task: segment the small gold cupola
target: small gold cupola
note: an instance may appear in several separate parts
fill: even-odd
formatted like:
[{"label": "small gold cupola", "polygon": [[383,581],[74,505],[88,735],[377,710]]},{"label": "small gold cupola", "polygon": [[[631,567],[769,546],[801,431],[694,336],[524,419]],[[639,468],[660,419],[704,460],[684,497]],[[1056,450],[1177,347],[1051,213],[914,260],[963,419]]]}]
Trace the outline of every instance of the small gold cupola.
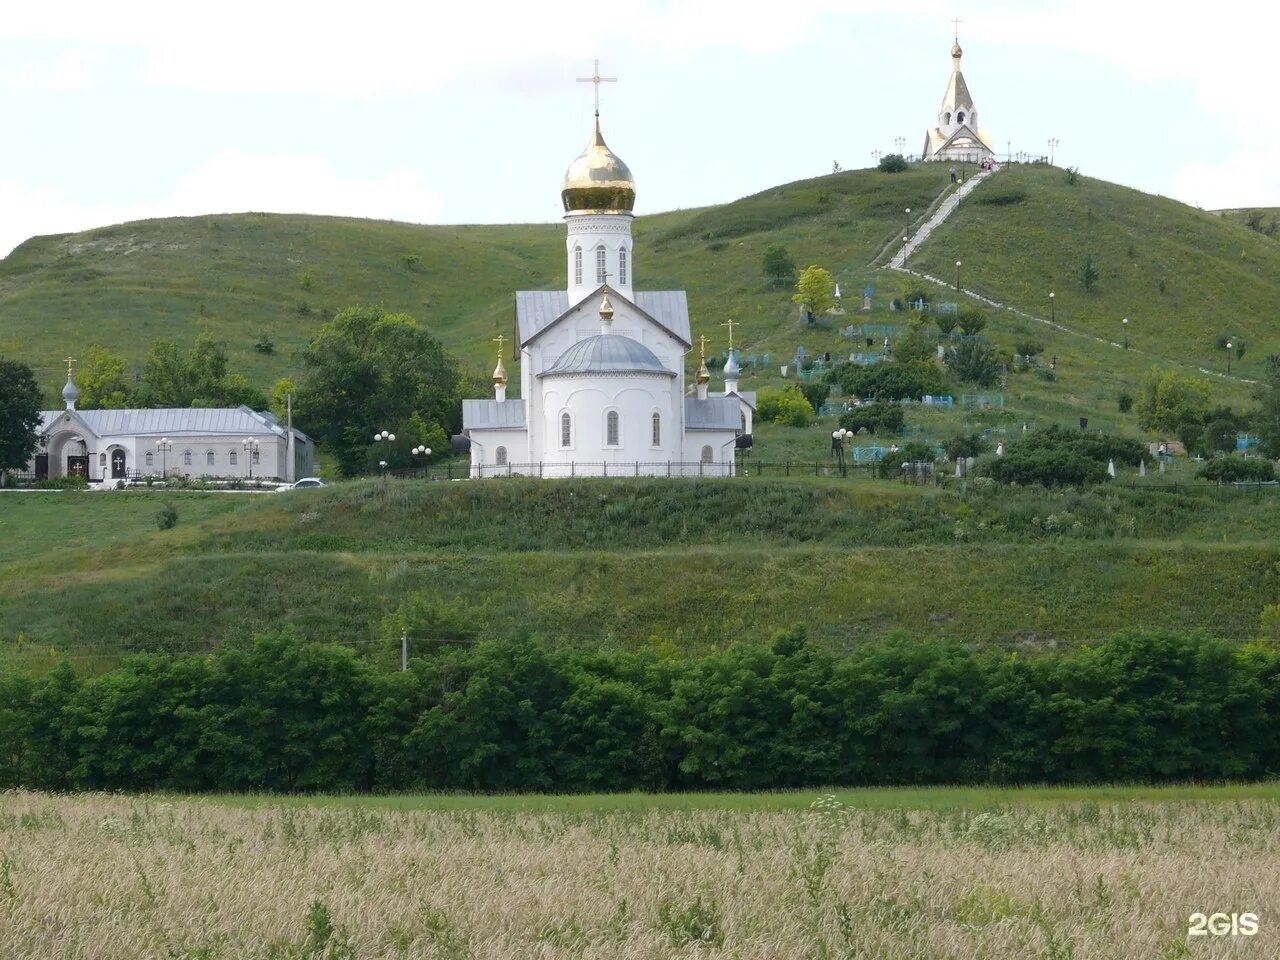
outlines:
[{"label": "small gold cupola", "polygon": [[506,339],[502,334],[493,340],[498,346],[498,359],[492,375],[495,392],[495,398],[500,401],[505,400],[505,396],[508,378],[503,359],[503,345]]}]

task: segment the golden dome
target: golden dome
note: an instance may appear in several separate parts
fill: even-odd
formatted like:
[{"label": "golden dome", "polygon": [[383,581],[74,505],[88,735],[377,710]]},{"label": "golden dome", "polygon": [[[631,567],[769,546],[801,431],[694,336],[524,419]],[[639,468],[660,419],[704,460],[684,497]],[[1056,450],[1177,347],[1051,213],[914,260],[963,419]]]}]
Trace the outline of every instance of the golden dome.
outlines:
[{"label": "golden dome", "polygon": [[499,356],[492,378],[494,383],[505,385],[508,381],[507,373],[501,356]]},{"label": "golden dome", "polygon": [[562,192],[562,198],[566,212],[580,211],[604,213],[632,212],[635,200],[635,182],[626,164],[608,148],[602,136],[597,115],[593,139],[582,154],[571,163],[565,175]]},{"label": "golden dome", "polygon": [[957,41],[953,46],[951,53],[952,57],[957,59],[961,58],[962,54],[962,50]]}]

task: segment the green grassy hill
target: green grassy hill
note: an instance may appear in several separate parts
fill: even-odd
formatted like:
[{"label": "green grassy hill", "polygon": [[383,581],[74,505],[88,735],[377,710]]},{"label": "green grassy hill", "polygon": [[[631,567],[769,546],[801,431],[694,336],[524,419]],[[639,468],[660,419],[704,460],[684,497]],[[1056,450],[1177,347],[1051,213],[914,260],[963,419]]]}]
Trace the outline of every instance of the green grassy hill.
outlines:
[{"label": "green grassy hill", "polygon": [[[1196,489],[1175,493],[1114,485],[1086,491],[940,490],[862,479],[771,479],[752,477],[731,482],[683,480],[445,483],[360,481],[302,494],[251,496],[139,492],[0,495],[0,662],[48,663],[56,650],[108,664],[130,649],[192,650],[288,624],[314,639],[343,642],[386,658],[397,654],[400,629],[428,639],[531,633],[554,643],[654,645],[673,654],[716,647],[802,623],[823,643],[841,648],[896,630],[1025,648],[1088,641],[1131,626],[1201,629],[1230,639],[1257,636],[1264,606],[1280,602],[1280,499]],[[173,531],[156,530],[156,511],[170,501],[182,519]]]},{"label": "green grassy hill", "polygon": [[[33,238],[0,263],[0,351],[35,365],[52,398],[61,384],[60,358],[97,342],[138,360],[155,338],[188,342],[201,330],[225,340],[236,366],[261,385],[299,371],[295,353],[326,316],[354,302],[379,302],[422,318],[462,359],[482,369],[489,359],[492,335],[511,329],[513,290],[563,284],[561,225],[428,226],[322,217],[245,214],[128,223],[69,236]],[[1032,333],[1059,362],[1055,381],[1015,377],[1006,392],[1011,419],[1064,419],[1083,414],[1116,426],[1115,396],[1154,363],[1218,370],[1225,360],[1213,341],[1222,332],[1246,339],[1249,351],[1232,371],[1248,378],[1268,352],[1280,351],[1280,331],[1270,322],[1280,309],[1280,245],[1229,219],[1085,177],[1072,186],[1061,169],[1033,166],[1009,168],[974,193],[970,202],[922,248],[913,263],[951,281],[954,259],[964,260],[964,286],[1040,315],[1047,314],[1047,291],[1057,291],[1059,331],[998,311],[987,333],[1002,347]],[[636,273],[642,287],[688,289],[695,333],[706,332],[723,348],[723,319],[739,318],[746,352],[773,355],[770,369],[751,371],[745,387],[769,382],[801,343],[812,353],[848,351],[851,342],[836,332],[843,324],[904,324],[887,302],[921,282],[869,266],[878,253],[902,233],[910,206],[913,220],[949,186],[944,168],[927,164],[896,175],[863,169],[786,185],[721,206],[644,216],[637,221]],[[803,326],[787,291],[767,289],[760,262],[769,246],[784,245],[801,267],[812,262],[830,267],[848,293],[849,312]],[[1085,295],[1077,278],[1080,259],[1088,253],[1103,272],[1097,291]],[[1236,379],[1218,378],[1224,401],[1243,403],[1248,389]],[[875,310],[861,313],[859,292],[865,284],[876,287]],[[254,352],[252,344],[265,331],[278,347],[272,356]],[[1119,350],[1121,316],[1130,316],[1131,351]],[[946,289],[934,287],[939,299],[956,299]]]}]

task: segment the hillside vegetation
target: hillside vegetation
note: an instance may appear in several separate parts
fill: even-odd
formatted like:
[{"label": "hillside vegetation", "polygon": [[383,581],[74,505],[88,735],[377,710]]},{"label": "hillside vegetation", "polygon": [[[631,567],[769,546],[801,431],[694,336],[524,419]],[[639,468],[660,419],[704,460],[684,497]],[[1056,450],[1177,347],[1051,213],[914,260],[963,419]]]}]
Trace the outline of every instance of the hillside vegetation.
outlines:
[{"label": "hillside vegetation", "polygon": [[[26,242],[0,264],[0,351],[33,363],[52,397],[61,382],[59,358],[96,342],[138,360],[158,337],[186,343],[205,330],[227,343],[233,365],[263,387],[280,375],[299,375],[297,350],[329,315],[354,302],[378,302],[421,318],[456,354],[479,370],[490,361],[493,335],[511,330],[513,289],[559,287],[563,282],[561,225],[429,226],[323,217],[243,214],[139,222]],[[1083,177],[1071,185],[1062,169],[1010,167],[982,186],[921,249],[911,263],[951,282],[955,258],[964,260],[963,286],[1047,317],[1047,291],[1055,290],[1062,332],[996,310],[986,334],[1006,350],[1031,334],[1058,363],[1054,381],[1016,380],[1007,390],[1014,414],[1026,418],[1114,417],[1115,396],[1155,363],[1217,371],[1225,365],[1220,334],[1244,338],[1248,350],[1232,373],[1254,377],[1265,354],[1280,350],[1280,334],[1270,322],[1280,308],[1280,245],[1247,226],[1170,201]],[[859,170],[788,184],[721,206],[643,216],[637,220],[636,274],[640,287],[688,289],[695,332],[711,335],[713,351],[724,349],[723,320],[738,318],[745,353],[771,355],[771,366],[747,371],[746,387],[769,383],[801,344],[812,354],[846,351],[858,343],[837,335],[837,327],[866,323],[903,328],[906,317],[888,306],[923,281],[868,265],[950,185],[942,165],[923,165],[898,174]],[[769,289],[761,270],[764,253],[781,244],[800,267],[817,262],[833,271],[846,293],[847,313],[801,324],[789,289]],[[1078,278],[1081,259],[1090,255],[1102,274],[1095,291],[1085,294]],[[1222,377],[1216,382],[1224,401],[1241,405],[1246,385]],[[860,312],[860,292],[868,284],[876,289],[871,313]],[[1119,350],[1122,316],[1130,316],[1130,350]],[[270,355],[252,348],[262,332],[276,344]],[[925,283],[941,301],[966,298]]]},{"label": "hillside vegetation", "polygon": [[[1274,541],[1280,502],[1271,496],[1103,488],[1053,493],[973,487],[957,492],[904,487],[879,480],[754,479],[738,481],[508,481],[485,483],[358,482],[304,494],[244,498],[152,493],[11,495],[1,498],[0,657],[46,661],[57,649],[110,662],[129,649],[195,650],[288,624],[314,639],[346,643],[380,656],[398,656],[401,629],[424,642],[529,634],[560,644],[698,651],[805,623],[817,642],[840,649],[893,632],[1032,647],[1095,639],[1132,626],[1195,629],[1236,640],[1258,635],[1266,606],[1280,602],[1280,549]],[[154,514],[164,502],[174,502],[181,518],[176,530],[157,531]],[[106,529],[107,537],[59,541],[47,531],[91,529]]]}]

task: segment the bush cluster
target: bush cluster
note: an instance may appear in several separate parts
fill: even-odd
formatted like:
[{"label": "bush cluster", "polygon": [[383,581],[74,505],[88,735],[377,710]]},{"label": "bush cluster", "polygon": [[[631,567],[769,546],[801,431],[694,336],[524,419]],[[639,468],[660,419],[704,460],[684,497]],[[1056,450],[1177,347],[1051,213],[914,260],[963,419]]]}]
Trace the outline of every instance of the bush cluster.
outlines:
[{"label": "bush cluster", "polygon": [[798,427],[808,426],[814,418],[814,409],[797,384],[787,384],[780,388],[765,387],[758,394],[757,414],[763,421]]},{"label": "bush cluster", "polygon": [[865,429],[869,434],[895,434],[902,430],[905,418],[902,408],[891,403],[878,401],[872,404],[854,408],[842,414],[839,419],[840,426],[855,433]]},{"label": "bush cluster", "polygon": [[1107,463],[1113,460],[1118,464],[1137,466],[1146,451],[1138,441],[1109,434],[1079,432],[1053,426],[1044,430],[1028,434],[1010,445],[1003,457],[990,457],[981,464],[980,472],[1003,483],[1036,484],[1048,487],[1063,486],[1077,486],[1105,481]]},{"label": "bush cluster", "polygon": [[1239,646],[1191,633],[1124,633],[1095,646],[1023,657],[946,641],[893,639],[867,643],[844,655],[814,647],[796,630],[765,644],[743,643],[702,659],[664,659],[652,652],[549,649],[528,640],[486,641],[412,662],[409,672],[382,672],[346,648],[277,635],[202,657],[137,656],[115,672],[81,680],[66,666],[42,677],[0,676],[0,787],[103,790],[266,791],[420,790],[545,791],[796,788],[830,784],[1051,783],[1248,779],[1280,775],[1280,650],[1262,645]]},{"label": "bush cluster", "polygon": [[829,381],[837,384],[845,396],[883,400],[919,399],[923,396],[945,393],[945,381],[942,373],[933,363],[917,362],[906,363],[891,362],[868,365],[848,363],[836,364],[828,374]]},{"label": "bush cluster", "polygon": [[1275,466],[1271,460],[1230,456],[1223,456],[1206,462],[1199,470],[1197,475],[1201,478],[1219,483],[1252,482],[1269,482],[1277,479]]}]

